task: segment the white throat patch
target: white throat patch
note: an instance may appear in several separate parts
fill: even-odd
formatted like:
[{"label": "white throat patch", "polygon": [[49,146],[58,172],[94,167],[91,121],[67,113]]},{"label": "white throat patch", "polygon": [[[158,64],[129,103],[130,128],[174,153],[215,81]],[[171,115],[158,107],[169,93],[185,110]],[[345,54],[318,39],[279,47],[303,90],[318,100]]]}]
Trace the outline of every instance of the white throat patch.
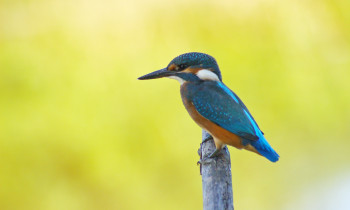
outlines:
[{"label": "white throat patch", "polygon": [[220,81],[217,75],[211,71],[207,69],[203,69],[199,71],[198,71],[196,75],[202,80],[209,80],[216,81]]},{"label": "white throat patch", "polygon": [[185,81],[185,80],[177,76],[169,76],[168,78],[177,80],[180,84],[181,86]]}]

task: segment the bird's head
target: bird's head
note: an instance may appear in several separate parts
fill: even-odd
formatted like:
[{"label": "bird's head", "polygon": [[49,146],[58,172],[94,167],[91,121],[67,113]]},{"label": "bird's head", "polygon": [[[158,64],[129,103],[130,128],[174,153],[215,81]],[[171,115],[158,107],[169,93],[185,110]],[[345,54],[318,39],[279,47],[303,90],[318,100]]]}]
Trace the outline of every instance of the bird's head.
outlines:
[{"label": "bird's head", "polygon": [[218,66],[216,60],[211,56],[203,53],[194,52],[188,53],[180,55],[175,58],[169,63],[167,67],[157,71],[148,74],[138,78],[139,80],[143,80],[160,78],[165,77],[174,79],[178,80],[181,84],[187,81],[194,81],[207,80],[220,81],[222,80],[221,73]]}]

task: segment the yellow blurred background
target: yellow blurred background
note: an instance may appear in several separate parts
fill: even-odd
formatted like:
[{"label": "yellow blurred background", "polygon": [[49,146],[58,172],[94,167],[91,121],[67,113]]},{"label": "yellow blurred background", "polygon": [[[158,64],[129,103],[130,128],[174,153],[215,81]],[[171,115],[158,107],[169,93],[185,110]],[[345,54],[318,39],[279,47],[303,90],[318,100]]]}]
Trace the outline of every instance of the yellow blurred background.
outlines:
[{"label": "yellow blurred background", "polygon": [[224,82],[242,98],[264,132],[266,137],[282,158],[275,165],[253,153],[231,149],[234,201],[235,209],[263,210],[298,209],[349,209],[350,173],[350,0],[302,1],[255,0],[219,1],[146,1],[78,0],[74,1],[50,0],[1,0],[0,5],[0,209],[66,210],[95,209],[202,209],[201,178],[199,174],[197,149],[201,140],[201,130],[190,118],[182,105],[177,82],[166,79],[138,82],[137,77],[166,66],[171,59],[180,54],[194,51],[208,53],[216,58],[222,71]]}]

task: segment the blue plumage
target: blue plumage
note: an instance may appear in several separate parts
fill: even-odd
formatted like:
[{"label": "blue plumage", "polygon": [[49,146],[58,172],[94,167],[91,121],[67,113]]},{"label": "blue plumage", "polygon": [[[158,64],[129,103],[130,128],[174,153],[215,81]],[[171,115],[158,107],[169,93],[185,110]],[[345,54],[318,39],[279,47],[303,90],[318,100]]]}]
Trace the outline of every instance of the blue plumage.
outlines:
[{"label": "blue plumage", "polygon": [[245,109],[244,111],[245,113],[248,117],[255,130],[257,135],[259,138],[259,140],[258,141],[254,141],[250,143],[254,148],[256,148],[259,153],[271,161],[274,162],[278,161],[279,157],[279,156],[275,151],[270,145],[265,138],[261,131],[258,127],[255,121],[251,116]]},{"label": "blue plumage", "polygon": [[277,161],[279,156],[268,143],[259,128],[257,124],[246,107],[236,94],[232,91],[220,81],[203,81],[199,82],[195,82],[187,85],[186,97],[191,100],[197,111],[204,117],[215,123],[221,127],[239,136],[243,139],[245,144],[249,143],[262,155],[273,162]]},{"label": "blue plumage", "polygon": [[238,103],[239,103],[238,97],[232,92],[234,91],[232,91],[226,86],[221,82],[216,83],[228,94]]},{"label": "blue plumage", "polygon": [[221,87],[217,81],[204,81],[202,82],[192,83],[187,85],[187,96],[190,101],[192,101],[198,112],[204,117],[217,124],[223,128],[237,135],[250,140],[257,140],[258,138],[255,134],[254,129],[248,118],[243,111],[240,105]]},{"label": "blue plumage", "polygon": [[180,55],[173,59],[166,68],[151,73],[138,78],[142,80],[166,77],[178,80],[181,84],[181,95],[185,106],[190,115],[198,125],[210,132],[214,139],[216,150],[208,157],[214,157],[225,143],[226,144],[242,149],[243,148],[262,155],[271,161],[276,162],[280,157],[268,143],[258,125],[247,108],[238,96],[223,83],[220,70],[216,61],[212,56],[202,53],[193,52]]},{"label": "blue plumage", "polygon": [[177,66],[184,65],[185,67],[198,68],[202,68],[200,67],[208,68],[212,69],[218,77],[221,81],[222,80],[221,73],[218,66],[216,59],[211,56],[203,53],[191,52],[193,53],[188,53],[180,55],[176,57],[169,63],[168,67],[174,64],[179,65]]}]

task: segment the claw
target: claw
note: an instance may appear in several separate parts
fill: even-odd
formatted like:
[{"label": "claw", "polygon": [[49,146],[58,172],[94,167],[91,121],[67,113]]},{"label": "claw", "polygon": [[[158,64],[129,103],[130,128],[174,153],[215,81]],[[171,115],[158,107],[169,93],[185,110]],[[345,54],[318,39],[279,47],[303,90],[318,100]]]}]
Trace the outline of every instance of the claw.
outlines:
[{"label": "claw", "polygon": [[200,155],[200,159],[197,163],[197,165],[200,165],[200,173],[202,176],[202,165],[204,164],[208,164],[214,160],[212,158],[216,157],[219,154],[220,150],[216,149],[211,155],[207,157],[203,157],[202,152],[202,147],[203,143],[204,143],[210,140],[213,140],[213,137],[211,135],[207,135],[205,139],[201,141],[200,147],[198,151],[199,157]]},{"label": "claw", "polygon": [[216,149],[213,153],[208,156],[208,158],[212,158],[217,157],[220,153],[221,149],[217,149],[216,147]]},{"label": "claw", "polygon": [[201,166],[207,164],[212,163],[210,162],[214,161],[214,159],[209,157],[206,157],[202,159],[197,162],[197,164],[200,164]]},{"label": "claw", "polygon": [[201,145],[206,142],[210,140],[213,140],[213,137],[209,135],[201,142]]}]

